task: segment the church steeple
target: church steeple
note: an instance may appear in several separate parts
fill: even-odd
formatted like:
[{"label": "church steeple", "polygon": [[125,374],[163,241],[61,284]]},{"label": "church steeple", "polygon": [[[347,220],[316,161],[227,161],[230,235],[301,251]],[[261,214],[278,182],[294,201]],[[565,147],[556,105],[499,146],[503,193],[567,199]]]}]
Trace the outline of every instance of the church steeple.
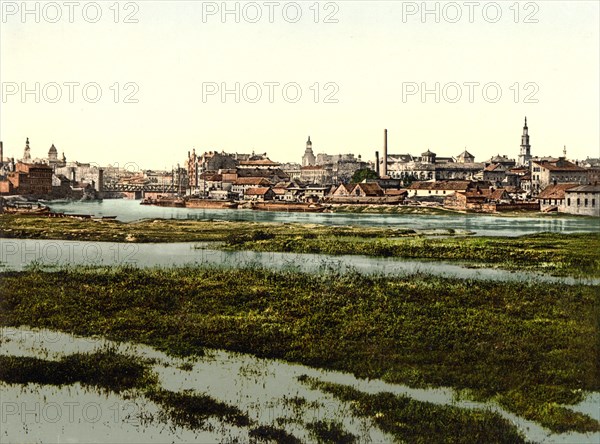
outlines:
[{"label": "church steeple", "polygon": [[530,151],[531,147],[529,142],[529,138],[527,122],[527,117],[525,117],[523,131],[521,138],[520,151],[518,159],[518,164],[521,166],[528,166],[531,159],[531,153]]},{"label": "church steeple", "polygon": [[306,147],[305,152],[302,159],[302,166],[310,166],[315,165],[316,161],[312,148],[312,143],[309,135],[307,142],[306,143]]},{"label": "church steeple", "polygon": [[24,149],[24,153],[22,161],[26,163],[32,162],[31,161],[31,156],[29,142],[28,136],[26,139],[26,144]]}]

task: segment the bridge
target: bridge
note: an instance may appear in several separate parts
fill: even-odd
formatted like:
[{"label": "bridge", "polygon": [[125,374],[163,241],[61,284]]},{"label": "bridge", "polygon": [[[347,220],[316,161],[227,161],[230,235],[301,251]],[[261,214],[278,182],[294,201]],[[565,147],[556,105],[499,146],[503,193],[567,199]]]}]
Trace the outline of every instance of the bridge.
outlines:
[{"label": "bridge", "polygon": [[102,191],[106,193],[120,193],[127,194],[130,198],[139,199],[143,199],[149,195],[153,197],[160,195],[176,194],[185,192],[185,187],[180,189],[177,185],[169,184],[170,185],[150,183],[144,184],[123,184],[117,183],[115,184],[105,184]]}]

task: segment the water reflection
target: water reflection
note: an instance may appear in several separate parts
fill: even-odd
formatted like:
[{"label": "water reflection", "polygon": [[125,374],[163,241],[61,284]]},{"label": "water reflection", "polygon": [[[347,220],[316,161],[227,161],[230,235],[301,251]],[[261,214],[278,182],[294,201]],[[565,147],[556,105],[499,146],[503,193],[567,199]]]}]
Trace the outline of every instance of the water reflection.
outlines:
[{"label": "water reflection", "polygon": [[406,228],[423,230],[452,228],[472,231],[479,235],[502,236],[515,236],[547,231],[567,233],[578,232],[600,232],[600,218],[591,218],[545,215],[521,217],[507,217],[478,214],[461,214],[449,213],[445,215],[421,215],[417,214],[395,215],[326,213],[293,213],[238,210],[168,208],[140,205],[138,201],[118,199],[95,202],[49,203],[53,211],[75,214],[91,214],[97,216],[116,216],[120,220],[126,222],[148,218],[183,219],[214,219],[234,221],[277,222],[289,222],[334,225],[387,226],[397,228]]},{"label": "water reflection", "polygon": [[488,268],[469,268],[454,264],[436,261],[405,260],[396,258],[382,258],[353,255],[333,256],[314,254],[242,251],[231,252],[212,249],[210,243],[172,243],[164,244],[142,243],[138,244],[57,240],[0,239],[0,260],[4,270],[21,270],[34,263],[47,268],[71,265],[98,265],[111,266],[128,265],[138,267],[165,267],[190,265],[232,268],[260,267],[275,270],[292,270],[309,273],[338,272],[343,273],[354,272],[394,276],[412,275],[417,273],[466,279],[504,281],[531,281],[565,283],[571,285],[579,283],[600,285],[600,279],[584,278],[556,277],[528,272],[519,272]]},{"label": "water reflection", "polygon": [[[108,344],[118,347],[119,352],[156,360],[153,370],[158,373],[162,388],[174,391],[189,389],[206,393],[226,403],[237,406],[249,414],[251,419],[259,424],[285,424],[284,428],[304,442],[311,441],[304,424],[319,419],[340,420],[346,430],[359,437],[359,442],[393,442],[392,438],[379,430],[370,420],[353,416],[351,406],[319,391],[311,389],[298,381],[298,376],[307,375],[325,381],[348,385],[367,393],[388,392],[438,404],[451,405],[466,408],[487,408],[500,414],[514,423],[531,440],[538,442],[568,443],[597,442],[600,434],[551,434],[537,424],[514,415],[494,404],[457,400],[454,391],[448,388],[428,389],[416,389],[379,380],[363,380],[346,373],[314,369],[306,366],[223,351],[212,351],[184,371],[181,365],[183,361],[169,357],[149,347],[123,343],[117,344],[101,339],[83,338],[51,331],[4,327],[0,329],[0,354],[55,359],[71,353],[96,351]],[[58,436],[57,441],[112,442],[164,442],[175,438],[179,442],[213,442],[236,439],[248,442],[248,431],[228,426],[211,432],[201,431],[192,432],[176,427],[166,428],[151,421],[141,422],[156,412],[156,406],[140,397],[127,399],[111,394],[100,394],[76,384],[66,387],[1,385],[6,426],[2,438],[8,442],[27,441],[48,441],[50,437]],[[580,404],[571,408],[596,416],[598,393],[593,393]],[[26,408],[31,412],[39,411],[36,422],[20,413]],[[16,406],[17,410],[6,413],[6,406]],[[299,406],[297,399],[303,399],[307,402]],[[67,413],[66,406],[70,406],[70,417]]]}]

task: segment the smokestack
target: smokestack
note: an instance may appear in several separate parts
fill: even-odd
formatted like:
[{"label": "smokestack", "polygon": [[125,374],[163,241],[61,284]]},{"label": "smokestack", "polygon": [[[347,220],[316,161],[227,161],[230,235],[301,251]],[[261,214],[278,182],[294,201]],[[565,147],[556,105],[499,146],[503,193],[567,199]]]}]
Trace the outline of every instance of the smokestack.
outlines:
[{"label": "smokestack", "polygon": [[379,175],[380,171],[379,156],[379,151],[376,151],[375,154],[375,170],[378,175]]},{"label": "smokestack", "polygon": [[4,142],[0,141],[0,165],[4,164],[3,163],[3,158],[4,160],[3,153],[3,143]]},{"label": "smokestack", "polygon": [[383,158],[383,162],[381,170],[381,176],[387,176],[388,173],[387,168],[388,148],[388,131],[386,128],[384,131],[384,139]]}]

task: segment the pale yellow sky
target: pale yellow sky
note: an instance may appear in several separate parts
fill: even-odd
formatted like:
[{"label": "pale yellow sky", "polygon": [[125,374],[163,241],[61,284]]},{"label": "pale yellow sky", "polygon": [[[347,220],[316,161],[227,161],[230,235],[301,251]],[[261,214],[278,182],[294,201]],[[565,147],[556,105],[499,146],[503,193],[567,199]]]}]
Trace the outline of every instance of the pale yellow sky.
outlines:
[{"label": "pale yellow sky", "polygon": [[[351,152],[369,159],[381,148],[383,128],[388,128],[390,152],[419,154],[429,148],[441,156],[457,155],[466,147],[480,162],[498,153],[517,157],[524,115],[528,117],[533,155],[560,155],[565,144],[570,158],[599,157],[599,1],[478,2],[471,19],[465,2],[426,2],[430,13],[422,17],[422,2],[361,2],[274,2],[271,22],[268,2],[227,2],[227,8],[240,11],[222,17],[223,2],[159,1],[115,2],[79,2],[71,17],[64,3],[26,2],[31,12],[23,17],[22,2],[0,1],[0,27],[0,140],[4,140],[5,154],[20,158],[26,137],[30,137],[33,157],[44,157],[52,143],[71,160],[90,161],[102,164],[136,162],[143,168],[163,168],[184,162],[187,151],[216,149],[232,152],[267,152],[274,161],[300,161],[308,134],[316,152]],[[222,85],[232,90],[239,83],[239,104],[233,92],[221,98]],[[433,93],[421,97],[422,88],[433,90],[439,83],[439,98]],[[23,89],[35,90],[37,82],[40,91],[22,96]],[[472,101],[468,84],[474,84]],[[97,91],[103,95],[92,104]],[[297,91],[303,95],[292,104]],[[94,24],[97,11],[102,14]]]}]

